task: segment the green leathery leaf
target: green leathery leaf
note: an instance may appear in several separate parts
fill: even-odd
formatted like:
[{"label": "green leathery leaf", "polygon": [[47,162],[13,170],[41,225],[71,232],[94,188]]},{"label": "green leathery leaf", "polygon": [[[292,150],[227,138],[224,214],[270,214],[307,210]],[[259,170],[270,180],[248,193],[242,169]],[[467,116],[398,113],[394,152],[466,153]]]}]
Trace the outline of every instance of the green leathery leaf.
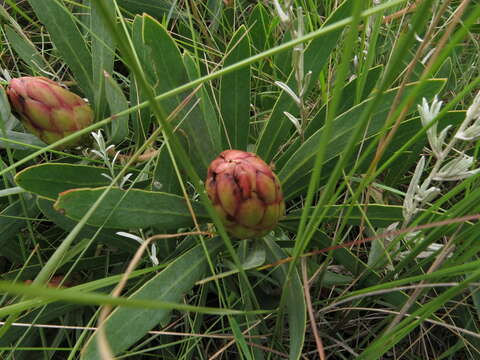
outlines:
[{"label": "green leathery leaf", "polygon": [[[155,192],[136,189],[124,190],[111,188],[105,200],[101,203],[87,222],[87,224],[95,226],[103,226],[107,228],[127,229],[134,228],[145,228],[151,226],[164,230],[175,230],[181,227],[193,226],[193,222],[185,200],[181,196],[160,192]],[[105,190],[105,187],[92,189],[76,189],[67,191],[60,194],[54,206],[56,210],[75,220],[79,220]],[[208,219],[203,206],[196,202],[192,202],[193,209],[199,221]]]},{"label": "green leathery leaf", "polygon": [[44,69],[48,68],[48,64],[40,53],[39,53],[34,45],[28,37],[19,29],[15,30],[9,26],[5,26],[5,33],[11,45],[22,60],[24,61],[36,71],[40,71]]},{"label": "green leathery leaf", "polygon": [[[206,274],[208,269],[207,257],[202,246],[198,245],[178,257],[157,275],[147,282],[128,298],[134,300],[150,300],[172,302],[180,302],[183,296],[192,289],[196,282]],[[171,313],[171,309],[150,309],[146,308],[140,309],[117,308],[109,316],[104,323],[107,340],[114,355],[118,355],[145,336],[147,332],[160,323],[166,322]],[[83,354],[83,360],[91,360],[99,358],[96,335],[92,335],[85,347]],[[224,243],[218,238],[213,238],[205,243],[210,257],[214,258]]]},{"label": "green leathery leaf", "polygon": [[[250,92],[251,88],[250,83],[251,73],[250,66],[246,66],[236,71],[222,77],[220,81],[220,111],[222,116],[225,132],[222,131],[223,147],[242,150],[247,150],[250,118]],[[243,24],[233,35],[228,45],[223,65],[226,66],[236,63],[250,56],[250,42],[246,27]]]},{"label": "green leathery leaf", "polygon": [[[216,153],[220,153],[222,149],[219,126],[219,122],[217,116],[217,111],[213,103],[209,92],[204,85],[198,91],[196,95],[200,101],[198,106],[200,107],[208,133],[207,137],[212,140],[212,145]],[[183,59],[190,82],[201,76],[198,65],[195,61],[192,55],[185,50],[183,54]]]},{"label": "green leathery leaf", "polygon": [[0,135],[4,135],[6,130],[10,130],[7,126],[8,123],[11,115],[10,112],[10,105],[4,88],[1,85],[0,90]]},{"label": "green leathery leaf", "polygon": [[31,6],[42,23],[46,26],[51,38],[66,64],[68,65],[74,74],[79,86],[84,91],[87,98],[93,103],[95,93],[92,81],[92,57],[84,39],[76,24],[72,14],[67,10],[63,4],[57,1],[32,0],[28,0]]},{"label": "green leathery leaf", "polygon": [[271,46],[272,39],[270,29],[270,24],[272,19],[272,15],[266,10],[264,5],[259,1],[255,6],[248,18],[249,33],[251,40],[253,49],[259,52],[263,51]]},{"label": "green leathery leaf", "polygon": [[[157,85],[155,89],[156,93],[162,93],[171,90],[188,82],[189,78],[180,52],[173,39],[163,25],[148,15],[143,15],[143,40],[145,45],[149,50],[149,59],[153,67],[153,70],[157,78]],[[189,146],[188,152],[191,157],[196,170],[201,178],[205,177],[209,163],[218,155],[219,150],[216,146],[216,139],[210,136],[199,136],[199,134],[209,134],[210,127],[194,97],[179,113],[171,122],[176,125],[181,120],[180,128],[187,139]],[[186,92],[169,98],[161,103],[168,115],[183,102],[190,92]]]},{"label": "green leathery leaf", "polygon": [[[94,108],[97,119],[105,118],[107,105],[105,99],[111,89],[106,88],[105,83],[105,78],[104,74],[112,74],[113,70],[115,53],[115,42],[113,37],[107,26],[107,20],[114,21],[115,17],[115,8],[113,0],[104,1],[104,6],[107,10],[109,19],[106,19],[99,8],[98,2],[94,1],[89,1],[90,5],[90,28],[91,34],[92,62],[92,76],[95,92],[95,101]],[[110,103],[110,109],[112,114],[119,112],[113,109]],[[113,121],[112,127],[116,126],[116,121]],[[115,94],[110,96],[116,98]],[[109,139],[115,143],[119,143],[115,141]]]},{"label": "green leathery leaf", "polygon": [[[183,64],[181,53],[169,33],[161,23],[145,13],[141,18],[142,24],[142,39],[148,53],[147,59],[149,59],[152,73],[151,76],[155,78],[155,89],[158,94],[171,90],[187,82],[188,78],[187,73]],[[180,95],[176,95],[162,102],[167,115],[175,109],[182,101],[184,96]]]},{"label": "green leathery leaf", "polygon": [[[268,163],[270,162],[278,150],[287,140],[293,125],[291,121],[285,117],[284,110],[294,115],[298,114],[298,108],[295,102],[286,92],[282,91],[275,104],[273,111],[262,130],[260,137],[257,143],[257,154]],[[316,38],[306,47],[304,55],[304,72],[312,71],[311,79],[317,79],[323,67],[327,63],[331,53],[338,46],[338,39],[342,33],[343,29],[338,29]],[[351,15],[351,8],[353,1],[344,1],[325,22],[323,26],[330,25]],[[288,86],[292,89],[296,89],[296,81],[293,72],[287,82]],[[315,81],[311,81],[309,87],[311,89]],[[305,92],[307,97],[309,92]],[[284,54],[279,55],[284,57]]]},{"label": "green leathery leaf", "polygon": [[[112,114],[116,114],[129,108],[128,102],[122,90],[115,80],[107,73],[105,73],[105,83],[106,97]],[[109,141],[114,144],[119,144],[127,138],[129,129],[129,115],[126,114],[121,116],[116,116],[112,122],[110,128],[110,132]]]},{"label": "green leathery leaf", "polygon": [[[156,82],[156,77],[152,68],[152,65],[148,58],[149,51],[143,42],[143,16],[135,16],[134,20],[131,26],[132,37],[132,41],[135,51],[144,70],[145,75],[149,83],[153,86]],[[150,110],[148,106],[135,111],[130,115],[133,127],[133,134],[135,138],[135,143],[139,144],[144,143],[147,138],[151,121]],[[135,106],[147,100],[144,91],[138,86],[138,82],[133,74],[130,74],[130,85],[129,100],[131,106]]]},{"label": "green leathery leaf", "polygon": [[[9,130],[7,130],[5,137],[1,136],[4,134],[0,128],[0,148],[6,148],[8,147],[12,149],[25,150],[35,150],[35,147],[42,147],[46,146],[46,144],[42,142],[39,138],[31,134],[25,133]],[[34,147],[28,146],[33,145]]]},{"label": "green leathery leaf", "polygon": [[[273,60],[274,74],[275,78],[281,81],[287,80],[293,68],[292,63],[292,52],[283,52],[273,56]],[[285,32],[281,42],[282,44],[292,40],[290,32]],[[281,106],[281,104],[276,102],[278,102],[280,98],[279,95],[275,104],[274,111],[276,106]],[[288,95],[287,95],[290,99],[292,98]]]},{"label": "green leathery leaf", "polygon": [[[160,191],[178,195],[182,195],[182,189],[172,161],[166,145],[164,142],[159,150],[159,155],[158,155],[154,173],[155,184],[155,189]],[[187,144],[183,137],[179,136],[178,139],[180,143],[184,146]]]},{"label": "green leathery leaf", "polygon": [[[107,244],[113,247],[133,252],[138,248],[138,243],[133,240],[117,235],[113,229],[102,229],[100,230],[96,227],[85,225],[78,235],[78,238],[91,238],[95,236],[96,240],[99,242]],[[77,221],[71,219],[62,214],[54,209],[54,201],[40,197],[36,199],[38,207],[45,217],[62,229],[69,232],[74,228],[77,223]]]},{"label": "green leathery leaf", "polygon": [[[323,127],[318,130],[302,144],[294,154],[287,160],[285,164],[277,174],[283,186],[283,189],[287,199],[297,195],[307,186],[318,146],[318,141],[321,139]],[[328,163],[342,154],[346,144],[349,141],[351,133],[355,128],[357,121],[367,104],[373,98],[369,98],[340,115],[334,119],[333,124],[332,136],[326,150],[325,159],[325,163]],[[385,92],[382,96],[382,100],[379,106],[372,115],[367,129],[364,136],[368,139],[377,136],[383,126],[392,103],[397,93],[398,88]],[[427,81],[421,94],[418,94],[414,102],[420,102],[421,97],[430,98],[440,90],[445,81],[437,78]],[[412,90],[419,84],[417,83],[410,83],[405,87],[403,97],[407,97]],[[410,107],[410,112],[416,111],[416,107]],[[325,174],[329,175],[327,164],[326,164]],[[357,146],[361,146],[360,142]]]},{"label": "green leathery leaf", "polygon": [[[288,265],[284,264],[277,267],[272,274],[273,277],[287,293],[286,295],[286,307],[288,319],[288,327],[290,343],[289,360],[298,360],[301,356],[305,337],[306,327],[306,306],[303,288],[297,269],[293,271],[290,282],[288,286],[283,286],[287,279]],[[264,239],[267,257],[267,262],[273,263],[289,256],[275,242],[267,236]]]},{"label": "green leathery leaf", "polygon": [[153,1],[149,0],[117,0],[118,5],[122,8],[127,11],[135,14],[139,14],[146,13],[160,20],[164,15],[170,14],[175,17],[178,17],[182,13],[177,9],[172,7],[176,3],[169,0],[157,0]]},{"label": "green leathery leaf", "polygon": [[101,174],[108,173],[108,169],[84,165],[52,163],[46,163],[32,166],[19,172],[15,177],[17,185],[28,191],[32,192],[36,194],[53,200],[57,198],[58,194],[67,190],[77,188],[87,188],[103,186],[110,184],[110,180]]}]

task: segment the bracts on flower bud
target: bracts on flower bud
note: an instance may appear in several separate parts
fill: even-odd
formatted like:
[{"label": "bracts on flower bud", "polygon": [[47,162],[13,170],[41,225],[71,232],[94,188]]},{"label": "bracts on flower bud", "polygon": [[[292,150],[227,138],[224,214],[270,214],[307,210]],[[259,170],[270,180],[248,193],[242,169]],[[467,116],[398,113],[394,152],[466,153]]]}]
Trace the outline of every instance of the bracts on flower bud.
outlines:
[{"label": "bracts on flower bud", "polygon": [[236,150],[225,150],[209,166],[206,183],[206,188],[208,195],[227,230],[231,234],[240,239],[263,236],[276,227],[279,220],[285,213],[285,207],[280,182],[270,167],[266,163],[253,153]]},{"label": "bracts on flower bud", "polygon": [[[94,118],[92,109],[81,97],[69,91],[61,86],[57,83],[44,77],[22,77],[12,79],[9,83],[7,90],[8,97],[14,110],[19,116],[26,130],[37,136],[43,141],[48,144],[53,143],[92,124]],[[82,143],[83,139],[78,138],[57,148],[61,149],[78,146]]]}]

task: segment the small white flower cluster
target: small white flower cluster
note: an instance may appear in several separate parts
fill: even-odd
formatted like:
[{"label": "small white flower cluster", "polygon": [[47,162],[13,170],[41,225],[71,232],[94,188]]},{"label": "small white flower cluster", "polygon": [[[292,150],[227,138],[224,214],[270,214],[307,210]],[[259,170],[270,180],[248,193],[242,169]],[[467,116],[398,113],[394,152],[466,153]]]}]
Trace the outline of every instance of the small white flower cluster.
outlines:
[{"label": "small white flower cluster", "polygon": [[[116,153],[112,160],[110,161],[108,153],[110,150],[114,148],[113,144],[107,147],[106,142],[100,129],[97,133],[93,132],[91,134],[94,138],[98,146],[99,150],[93,149],[90,151],[102,159],[109,170],[110,174],[101,173],[105,177],[111,181],[115,178],[115,174],[114,167],[120,153],[121,152],[116,152]],[[127,173],[118,183],[117,185],[121,190],[132,175],[132,173]]]},{"label": "small white flower cluster", "polygon": [[[451,138],[449,142],[446,142],[448,132],[451,128],[450,125],[445,127],[438,135],[436,118],[440,111],[442,104],[436,96],[430,106],[424,97],[421,105],[418,108],[422,124],[427,130],[427,136],[430,147],[435,159],[435,163],[429,174],[420,185],[421,176],[425,167],[425,157],[421,158],[416,168],[405,197],[403,213],[404,219],[404,225],[408,224],[412,217],[428,202],[434,199],[440,192],[439,188],[431,185],[432,181],[455,181],[465,179],[480,172],[480,168],[472,169],[474,158],[454,148],[458,140],[471,141],[480,138],[480,91],[476,96],[472,104],[467,111],[465,118]],[[451,160],[445,161],[451,152],[457,153]]]},{"label": "small white flower cluster", "polygon": [[440,192],[439,188],[433,186],[429,187],[429,181],[425,181],[419,186],[421,176],[423,172],[425,165],[425,158],[426,157],[422,156],[415,169],[415,171],[404,199],[403,207],[403,211],[404,223],[407,224],[410,220],[413,215],[415,215],[422,206],[429,201],[433,200]]},{"label": "small white flower cluster", "polygon": [[465,120],[466,126],[462,131],[458,131],[455,137],[460,140],[471,141],[476,140],[480,138],[480,90],[474,100],[472,104],[467,111]]},{"label": "small white flower cluster", "polygon": [[[438,97],[436,95],[430,107],[425,97],[422,101],[422,106],[418,105],[418,109],[420,116],[421,122],[424,127],[428,127],[427,132],[427,137],[432,151],[436,158],[440,158],[442,155],[442,150],[445,139],[448,131],[451,126],[450,125],[443,129],[441,133],[437,137],[437,122],[433,122],[440,111],[442,105],[442,101],[438,101]],[[429,128],[430,122],[432,124]]]},{"label": "small white flower cluster", "polygon": [[291,13],[293,12],[292,7],[292,0],[287,0],[285,4],[286,11],[285,12],[278,0],[274,0],[273,2],[276,10],[282,23],[287,24],[289,24],[291,20]]},{"label": "small white flower cluster", "polygon": [[[404,199],[403,208],[403,221],[402,228],[406,228],[413,217],[417,213],[440,194],[440,188],[431,184],[435,181],[455,181],[467,178],[480,172],[480,168],[472,169],[474,158],[454,148],[458,141],[472,141],[480,138],[480,91],[476,96],[472,104],[468,109],[464,120],[447,143],[446,139],[451,126],[447,126],[438,135],[437,126],[437,117],[441,110],[442,102],[435,96],[431,104],[424,98],[418,108],[422,125],[426,128],[428,142],[433,156],[434,164],[426,178],[422,182],[421,180],[426,164],[426,158],[422,156],[416,167]],[[433,243],[428,246],[427,250],[419,254],[417,258],[425,258],[443,248],[443,244]],[[417,242],[422,239],[419,231],[407,233],[404,238],[407,242],[413,239]],[[397,222],[390,225],[386,230],[393,231],[401,225]],[[400,253],[398,258],[404,258],[410,251]],[[452,152],[456,155],[452,159],[446,160]],[[394,241],[393,237],[387,237],[386,242]]]},{"label": "small white flower cluster", "polygon": [[[151,245],[151,250],[149,251],[147,250],[149,254],[149,257],[153,265],[155,266],[159,265],[159,261],[157,257],[157,250],[156,246],[153,242]],[[146,241],[141,237],[130,233],[124,232],[116,232],[117,235],[132,239],[133,240],[137,241],[138,243],[142,244]]]}]

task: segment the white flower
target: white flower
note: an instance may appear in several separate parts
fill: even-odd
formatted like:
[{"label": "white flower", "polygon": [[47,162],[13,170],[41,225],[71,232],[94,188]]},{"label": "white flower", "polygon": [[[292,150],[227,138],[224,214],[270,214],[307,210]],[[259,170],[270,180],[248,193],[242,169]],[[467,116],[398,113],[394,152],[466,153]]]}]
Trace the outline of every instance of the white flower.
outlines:
[{"label": "white flower", "polygon": [[[466,141],[471,141],[480,138],[480,90],[474,99],[473,103],[471,105],[468,109],[466,115],[465,122],[468,126],[463,130],[458,132],[455,136],[458,139]],[[473,121],[472,125],[470,123]]]},{"label": "white flower", "polygon": [[[146,241],[143,238],[136,235],[125,232],[116,232],[116,234],[136,241],[140,244],[142,244]],[[155,245],[156,244],[151,244],[151,251],[149,255],[149,257],[153,265],[155,266],[159,265],[159,261],[157,257],[157,249]]]},{"label": "white flower", "polygon": [[287,11],[285,13],[284,11],[278,0],[274,0],[274,6],[276,11],[280,18],[280,19],[283,23],[287,23],[290,21],[290,17],[288,13],[290,11],[288,11],[290,6],[289,1],[286,7],[287,7]]},{"label": "white flower", "polygon": [[435,176],[432,180],[443,181],[452,181],[461,180],[467,178],[480,172],[480,168],[469,170],[473,163],[473,158],[465,154],[460,154],[459,156],[451,160],[444,165]]},{"label": "white flower", "polygon": [[403,206],[403,215],[404,219],[410,219],[417,211],[417,204],[415,200],[416,193],[419,188],[420,178],[423,172],[425,165],[425,157],[422,156],[415,169],[414,173],[410,182],[409,187],[405,196]]},{"label": "white flower", "polygon": [[434,154],[437,158],[441,157],[444,141],[448,131],[449,127],[444,129],[438,137],[437,134],[437,122],[432,123],[440,111],[442,105],[442,101],[439,101],[436,95],[430,107],[425,97],[422,100],[422,105],[418,105],[418,109],[423,127],[428,127],[427,132],[427,137],[432,150]]},{"label": "white flower", "polygon": [[475,97],[472,104],[467,111],[466,117],[470,119],[480,119],[480,90]]}]

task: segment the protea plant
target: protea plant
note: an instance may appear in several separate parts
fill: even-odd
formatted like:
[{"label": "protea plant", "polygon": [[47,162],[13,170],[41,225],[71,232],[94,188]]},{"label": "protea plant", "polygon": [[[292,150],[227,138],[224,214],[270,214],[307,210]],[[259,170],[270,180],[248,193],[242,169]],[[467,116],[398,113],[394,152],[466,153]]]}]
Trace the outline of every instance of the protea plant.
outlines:
[{"label": "protea plant", "polygon": [[236,150],[225,150],[209,166],[206,183],[206,187],[208,195],[226,228],[229,233],[240,239],[263,236],[274,228],[285,211],[285,207],[280,182],[270,166],[253,153]]},{"label": "protea plant", "polygon": [[[21,77],[12,79],[9,83],[7,93],[13,108],[19,116],[26,130],[37,136],[43,141],[48,144],[53,143],[73,133],[90,125],[93,121],[93,112],[90,106],[79,96],[62,87],[57,83],[44,77]],[[78,138],[57,148],[61,149],[78,146],[83,142],[82,138]]]}]

